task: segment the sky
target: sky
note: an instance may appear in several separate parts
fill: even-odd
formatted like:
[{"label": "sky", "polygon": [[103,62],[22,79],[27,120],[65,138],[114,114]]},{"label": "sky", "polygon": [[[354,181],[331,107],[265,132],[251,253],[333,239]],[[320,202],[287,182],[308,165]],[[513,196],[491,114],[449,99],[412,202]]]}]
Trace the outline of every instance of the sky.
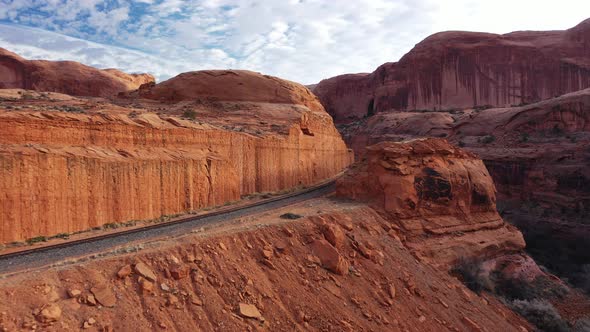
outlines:
[{"label": "sky", "polygon": [[382,63],[396,61],[424,38],[433,33],[446,30],[461,30],[503,33],[519,30],[560,30],[570,28],[590,17],[590,0],[497,0],[493,1],[469,0],[159,0],[0,0],[0,46],[29,59],[70,60],[101,68],[117,68],[127,72],[149,72],[160,82],[183,72],[206,69],[248,69],[306,84],[317,83],[322,79],[346,73],[371,72]]}]

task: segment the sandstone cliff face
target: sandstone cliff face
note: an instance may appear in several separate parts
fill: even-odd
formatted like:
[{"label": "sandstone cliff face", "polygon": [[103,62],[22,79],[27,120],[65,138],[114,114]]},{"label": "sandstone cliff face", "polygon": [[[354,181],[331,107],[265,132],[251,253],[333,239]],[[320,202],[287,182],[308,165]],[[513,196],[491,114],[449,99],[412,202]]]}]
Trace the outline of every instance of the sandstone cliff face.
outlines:
[{"label": "sandstone cliff face", "polygon": [[[133,109],[85,100],[58,102],[34,99],[6,101],[0,107],[11,111],[0,111],[0,176],[0,191],[4,196],[0,203],[0,242],[22,240],[36,236],[75,232],[113,222],[153,218],[195,210],[237,200],[243,195],[258,192],[276,191],[315,183],[337,174],[352,161],[352,157],[334,126],[330,117],[306,88],[299,90],[308,93],[308,100],[296,94],[292,100],[302,100],[300,105],[244,102],[222,102],[205,105],[195,111],[198,121],[164,114],[168,109],[173,114],[177,106],[167,103],[145,101],[145,108],[137,108],[143,100],[132,100]],[[276,90],[266,90],[269,95],[275,95]],[[29,107],[14,111],[16,107]]]},{"label": "sandstone cliff face", "polygon": [[368,201],[371,205],[384,211],[400,227],[407,238],[406,244],[426,257],[434,258],[435,263],[449,266],[458,259],[472,257],[489,258],[502,254],[520,251],[525,245],[522,235],[514,227],[507,225],[497,213],[494,184],[482,161],[471,154],[454,147],[443,139],[419,139],[401,143],[383,142],[368,148],[366,162],[356,165],[351,172],[338,182],[338,195],[360,200]]},{"label": "sandstone cliff face", "polygon": [[[590,48],[589,44],[590,26],[587,20],[570,30],[541,32],[515,32],[503,35],[467,32],[442,32],[428,37],[397,62],[384,64],[370,75],[351,78],[346,75],[322,81],[314,90],[328,111],[341,123],[351,122],[367,114],[397,110],[449,110],[488,105],[501,107],[534,102],[590,87]],[[349,99],[351,90],[355,98]]]},{"label": "sandstone cliff face", "polygon": [[78,96],[110,97],[120,92],[137,89],[142,84],[156,81],[150,74],[127,74],[115,69],[109,69],[101,70],[71,61],[59,61],[27,60],[0,47],[0,89],[24,89],[55,92]]}]

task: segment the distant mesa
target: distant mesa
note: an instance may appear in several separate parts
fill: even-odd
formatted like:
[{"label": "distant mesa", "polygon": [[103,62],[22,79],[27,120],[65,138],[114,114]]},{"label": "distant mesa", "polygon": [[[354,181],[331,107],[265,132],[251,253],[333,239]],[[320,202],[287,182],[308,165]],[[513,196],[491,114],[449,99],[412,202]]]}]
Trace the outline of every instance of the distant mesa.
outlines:
[{"label": "distant mesa", "polygon": [[0,48],[0,89],[24,89],[51,92],[57,92],[76,96],[109,97],[121,92],[137,89],[143,84],[156,81],[151,74],[128,74],[116,69],[106,69],[102,70],[71,61],[27,60],[5,49]]}]

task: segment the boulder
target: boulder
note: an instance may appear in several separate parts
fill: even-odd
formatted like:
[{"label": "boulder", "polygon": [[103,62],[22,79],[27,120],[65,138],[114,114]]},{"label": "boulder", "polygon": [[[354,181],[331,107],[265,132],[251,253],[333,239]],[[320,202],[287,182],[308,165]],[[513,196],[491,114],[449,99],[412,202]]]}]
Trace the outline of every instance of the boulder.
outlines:
[{"label": "boulder", "polygon": [[312,250],[314,254],[318,257],[321,262],[322,266],[333,273],[341,275],[347,274],[349,269],[349,264],[347,260],[342,256],[340,254],[337,249],[328,242],[324,240],[315,240],[311,245]]},{"label": "boulder", "polygon": [[61,318],[62,312],[62,310],[58,304],[53,303],[48,305],[41,309],[41,310],[37,316],[37,320],[38,320],[43,323],[48,323],[57,321]]},{"label": "boulder", "polygon": [[135,264],[134,269],[136,273],[137,273],[146,279],[152,282],[156,282],[157,278],[154,272],[145,264],[140,262],[140,263]]}]

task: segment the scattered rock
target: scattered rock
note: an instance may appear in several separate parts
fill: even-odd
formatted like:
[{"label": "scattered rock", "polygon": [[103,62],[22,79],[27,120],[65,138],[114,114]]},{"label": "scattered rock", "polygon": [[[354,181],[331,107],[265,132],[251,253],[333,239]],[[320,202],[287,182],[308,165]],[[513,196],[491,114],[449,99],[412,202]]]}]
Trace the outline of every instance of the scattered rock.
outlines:
[{"label": "scattered rock", "polygon": [[122,267],[121,267],[117,273],[118,278],[123,279],[127,277],[132,273],[132,269],[130,265],[126,265]]},{"label": "scattered rock", "polygon": [[218,243],[220,244],[218,244],[221,249],[225,251],[226,249],[227,251],[227,248],[224,243],[220,242]]},{"label": "scattered rock", "polygon": [[265,259],[269,259],[272,258],[273,254],[274,253],[270,250],[264,249],[262,251],[262,255]]},{"label": "scattered rock", "polygon": [[157,278],[154,272],[145,264],[140,262],[141,263],[137,263],[134,267],[135,271],[143,277],[148,280],[154,282],[158,279]]},{"label": "scattered rock", "polygon": [[61,308],[57,304],[53,303],[46,306],[41,310],[37,316],[37,320],[43,323],[48,323],[57,321],[61,318],[62,312]]},{"label": "scattered rock", "polygon": [[288,242],[284,240],[280,240],[275,243],[275,248],[280,252],[284,252],[288,246]]},{"label": "scattered rock", "polygon": [[167,303],[167,306],[171,306],[175,305],[179,303],[179,301],[178,297],[172,294],[168,294],[166,305]]},{"label": "scattered rock", "polygon": [[189,268],[186,266],[174,266],[170,271],[171,276],[176,280],[180,280],[185,278],[189,276]]},{"label": "scattered rock", "polygon": [[390,283],[388,287],[388,293],[392,300],[393,299],[394,299],[396,295],[396,289],[394,284],[392,283]]},{"label": "scattered rock", "polygon": [[163,283],[160,286],[160,287],[163,291],[168,292],[170,291],[170,287],[167,284]]},{"label": "scattered rock", "polygon": [[154,287],[153,283],[142,277],[139,277],[138,279],[138,283],[139,283],[141,287],[144,292],[152,292]]},{"label": "scattered rock", "polygon": [[109,287],[105,285],[101,285],[101,286],[94,287],[90,290],[96,299],[102,306],[107,307],[114,307],[117,301],[117,300],[114,293],[113,292]]},{"label": "scattered rock", "polygon": [[80,290],[76,289],[69,289],[67,292],[69,297],[72,298],[76,298],[80,296],[82,292]]},{"label": "scattered rock", "polygon": [[463,315],[462,320],[469,329],[470,331],[475,332],[481,332],[483,331],[479,325],[469,318]]},{"label": "scattered rock", "polygon": [[239,314],[244,317],[249,318],[260,319],[262,316],[260,312],[256,306],[251,304],[239,303]]},{"label": "scattered rock", "polygon": [[343,231],[337,226],[333,224],[326,224],[322,226],[322,231],[324,236],[327,241],[335,247],[337,248],[341,248],[345,241],[346,237]]},{"label": "scattered rock", "polygon": [[97,304],[97,302],[94,295],[90,294],[88,294],[85,298],[86,305],[87,304],[91,306],[96,306]]},{"label": "scattered rock", "polygon": [[341,256],[337,249],[332,246],[331,244],[324,240],[317,240],[312,243],[312,249],[314,253],[320,260],[323,267],[332,272],[336,274],[343,275],[347,274],[349,269],[349,265],[348,261]]}]

